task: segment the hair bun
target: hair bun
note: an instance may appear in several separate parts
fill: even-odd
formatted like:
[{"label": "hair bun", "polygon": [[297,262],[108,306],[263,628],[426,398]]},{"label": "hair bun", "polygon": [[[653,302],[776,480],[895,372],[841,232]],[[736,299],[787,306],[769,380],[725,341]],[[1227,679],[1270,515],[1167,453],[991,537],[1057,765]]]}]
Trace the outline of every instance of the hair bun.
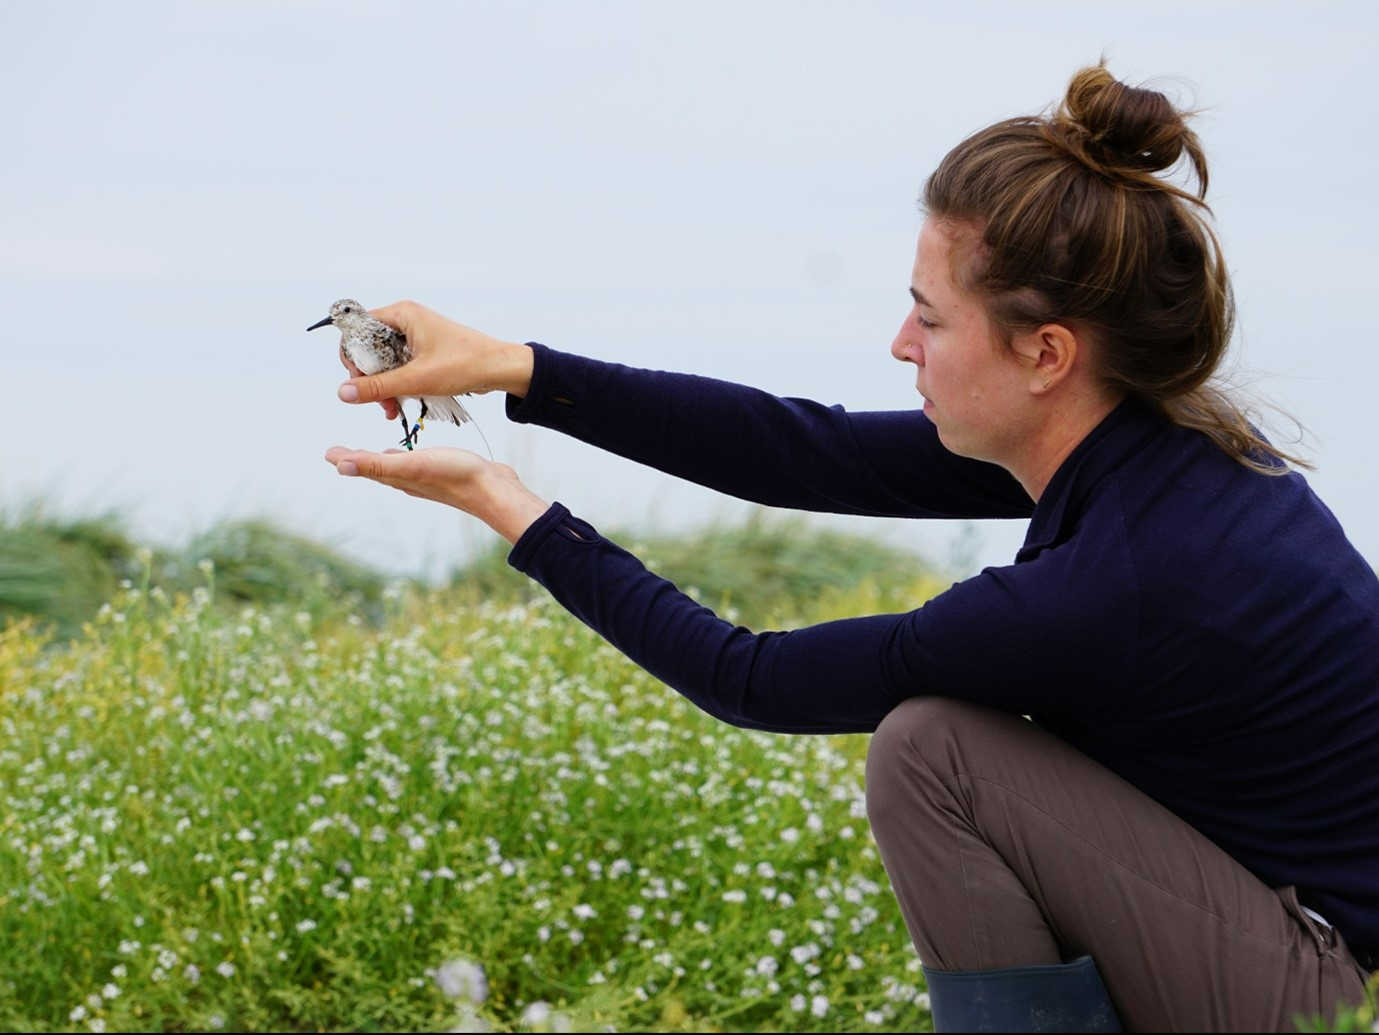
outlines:
[{"label": "hair bun", "polygon": [[[1198,148],[1195,134],[1188,128],[1185,117],[1164,94],[1153,90],[1128,86],[1115,79],[1103,64],[1083,69],[1075,75],[1052,124],[1074,138],[1064,140],[1082,158],[1107,173],[1128,170],[1144,173],[1163,172],[1174,166],[1187,150],[1197,166]],[[1205,165],[1197,170],[1204,182]]]}]

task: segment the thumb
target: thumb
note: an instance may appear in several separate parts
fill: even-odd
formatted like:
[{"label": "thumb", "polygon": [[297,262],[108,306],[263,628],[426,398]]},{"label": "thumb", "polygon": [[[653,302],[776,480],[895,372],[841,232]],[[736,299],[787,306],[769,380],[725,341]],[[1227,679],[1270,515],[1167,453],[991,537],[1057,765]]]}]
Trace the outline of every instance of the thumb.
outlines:
[{"label": "thumb", "polygon": [[353,378],[341,385],[337,392],[338,397],[343,401],[349,403],[358,403],[381,402],[405,394],[402,386],[397,384],[397,371],[393,370],[370,376],[363,375]]}]

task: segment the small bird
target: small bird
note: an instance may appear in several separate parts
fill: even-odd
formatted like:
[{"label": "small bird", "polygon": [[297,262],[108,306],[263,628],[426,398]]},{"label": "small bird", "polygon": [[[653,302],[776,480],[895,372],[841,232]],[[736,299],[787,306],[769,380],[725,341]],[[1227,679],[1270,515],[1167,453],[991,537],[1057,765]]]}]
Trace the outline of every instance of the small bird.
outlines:
[{"label": "small bird", "polygon": [[[405,364],[412,358],[406,338],[402,333],[372,317],[358,301],[346,298],[332,303],[328,316],[307,328],[309,332],[331,324],[342,332],[341,353],[364,375],[373,375]],[[460,425],[470,421],[471,416],[456,398],[447,396],[425,396],[419,398],[420,410],[417,422],[410,429],[401,405],[411,398],[398,398],[404,437],[401,443],[409,450],[413,449],[425,419],[432,416]]]}]

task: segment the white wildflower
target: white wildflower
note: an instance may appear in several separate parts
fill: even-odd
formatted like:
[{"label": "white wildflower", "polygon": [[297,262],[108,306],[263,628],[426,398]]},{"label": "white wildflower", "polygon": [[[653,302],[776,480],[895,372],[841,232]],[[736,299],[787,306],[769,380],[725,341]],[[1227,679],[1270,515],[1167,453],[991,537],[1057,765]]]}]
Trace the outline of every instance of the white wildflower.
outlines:
[{"label": "white wildflower", "polygon": [[453,958],[442,964],[432,975],[437,985],[449,999],[464,999],[476,1005],[484,1003],[488,995],[488,986],[485,971],[481,965],[465,958]]},{"label": "white wildflower", "polygon": [[812,942],[805,945],[793,947],[790,951],[790,954],[795,963],[802,965],[818,956],[821,951],[817,944]]}]

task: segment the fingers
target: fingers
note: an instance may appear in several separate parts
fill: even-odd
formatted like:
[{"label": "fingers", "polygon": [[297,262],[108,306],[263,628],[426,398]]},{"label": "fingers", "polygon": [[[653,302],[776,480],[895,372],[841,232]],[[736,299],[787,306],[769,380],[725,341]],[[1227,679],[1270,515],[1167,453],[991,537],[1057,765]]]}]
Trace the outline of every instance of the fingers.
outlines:
[{"label": "fingers", "polygon": [[355,454],[359,452],[346,447],[337,445],[328,449],[325,455],[326,462],[333,464],[340,475],[353,477],[360,476],[359,459]]},{"label": "fingers", "polygon": [[393,449],[381,453],[364,450],[356,450],[341,446],[333,446],[325,453],[325,459],[336,467],[338,474],[351,477],[357,476],[385,482],[394,482],[416,477],[423,465],[422,455],[418,452]]},{"label": "fingers", "polygon": [[419,315],[427,310],[416,302],[410,301],[400,301],[377,309],[370,310],[371,316],[401,332],[407,334]]},{"label": "fingers", "polygon": [[415,497],[445,504],[478,518],[513,544],[549,509],[549,504],[526,488],[510,467],[494,463],[468,450],[439,447],[410,451],[395,450],[379,453],[333,446],[324,455],[342,476],[367,478]]}]

